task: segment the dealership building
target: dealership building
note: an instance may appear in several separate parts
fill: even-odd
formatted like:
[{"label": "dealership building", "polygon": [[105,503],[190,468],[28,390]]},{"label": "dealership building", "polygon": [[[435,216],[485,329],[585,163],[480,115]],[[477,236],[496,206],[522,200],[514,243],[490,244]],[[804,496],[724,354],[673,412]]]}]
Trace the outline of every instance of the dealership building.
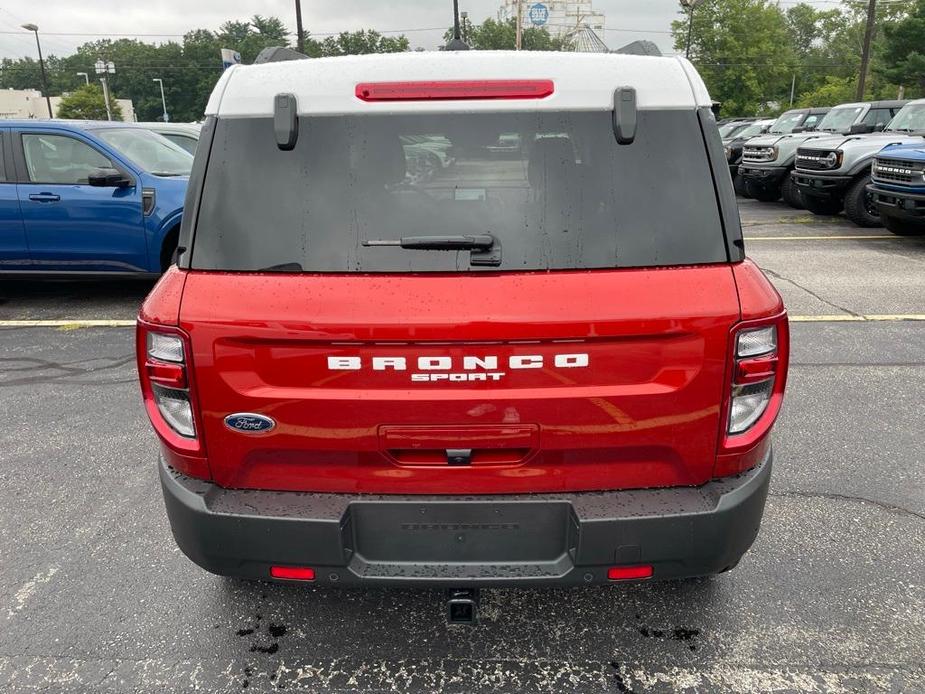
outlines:
[{"label": "dealership building", "polygon": [[[0,89],[0,119],[47,119],[49,115],[47,102],[43,94],[38,90],[32,90]],[[113,99],[119,105],[122,113],[122,121],[131,122],[136,121],[132,99]],[[61,100],[62,96],[52,96],[50,100],[52,109],[56,111]]]}]

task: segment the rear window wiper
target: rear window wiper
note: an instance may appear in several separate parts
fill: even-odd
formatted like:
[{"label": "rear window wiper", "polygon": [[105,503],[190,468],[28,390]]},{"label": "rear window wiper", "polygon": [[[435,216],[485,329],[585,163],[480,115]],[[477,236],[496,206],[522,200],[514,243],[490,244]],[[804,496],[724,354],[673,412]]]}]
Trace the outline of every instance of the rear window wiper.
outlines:
[{"label": "rear window wiper", "polygon": [[368,247],[389,246],[420,250],[484,250],[492,247],[496,242],[495,238],[489,234],[482,235],[430,236],[411,236],[398,239],[373,239],[365,241],[361,245]]},{"label": "rear window wiper", "polygon": [[501,247],[497,239],[491,234],[473,235],[417,236],[402,237],[398,239],[372,239],[361,242],[364,247],[398,247],[403,249],[424,250],[441,250],[452,251],[467,250],[472,251],[469,262],[473,265],[487,265],[496,266],[501,264]]}]

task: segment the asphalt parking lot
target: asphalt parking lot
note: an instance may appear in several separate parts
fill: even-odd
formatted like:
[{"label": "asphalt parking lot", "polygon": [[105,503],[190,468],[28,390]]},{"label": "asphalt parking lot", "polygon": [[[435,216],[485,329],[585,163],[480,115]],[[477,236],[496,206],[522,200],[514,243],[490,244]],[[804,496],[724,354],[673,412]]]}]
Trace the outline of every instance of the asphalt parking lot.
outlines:
[{"label": "asphalt parking lot", "polygon": [[118,322],[131,320],[150,282],[72,283],[0,281],[0,664],[0,691],[109,692],[367,691],[734,692],[921,692],[925,684],[925,238],[902,238],[771,204],[741,201],[748,253],[767,271],[784,296],[792,317],[793,352],[787,403],[776,431],[776,466],[761,535],[736,570],[713,579],[574,590],[483,590],[481,622],[472,628],[446,625],[442,590],[372,590],[363,592],[225,580],[202,572],[178,551],[169,533],[155,471],[155,439],[146,421],[135,380],[133,331]]}]

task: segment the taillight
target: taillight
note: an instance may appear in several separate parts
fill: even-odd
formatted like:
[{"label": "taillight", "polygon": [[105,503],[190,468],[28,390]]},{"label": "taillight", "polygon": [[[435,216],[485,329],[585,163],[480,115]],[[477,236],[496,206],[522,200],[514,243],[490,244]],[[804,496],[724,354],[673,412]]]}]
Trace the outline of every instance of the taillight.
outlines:
[{"label": "taillight", "polygon": [[732,332],[730,350],[732,356],[722,419],[723,426],[714,477],[736,474],[757,464],[764,450],[763,444],[779,413],[786,381],[789,351],[789,334],[786,313],[772,318],[741,323]]},{"label": "taillight", "polygon": [[164,446],[175,455],[171,455],[169,461],[185,473],[200,477],[208,477],[207,466],[201,457],[204,452],[201,437],[191,370],[189,337],[182,331],[173,327],[154,325],[139,320],[136,345],[141,388],[149,418]]}]

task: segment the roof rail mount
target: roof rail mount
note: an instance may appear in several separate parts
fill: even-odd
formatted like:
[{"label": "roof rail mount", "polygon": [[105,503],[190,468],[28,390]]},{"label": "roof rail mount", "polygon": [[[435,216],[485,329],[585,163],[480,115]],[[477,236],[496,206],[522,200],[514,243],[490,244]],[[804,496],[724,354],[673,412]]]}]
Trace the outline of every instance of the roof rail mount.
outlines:
[{"label": "roof rail mount", "polygon": [[637,127],[636,89],[632,87],[625,86],[616,88],[614,93],[613,128],[618,145],[628,145],[634,141]]},{"label": "roof rail mount", "polygon": [[296,96],[291,93],[279,93],[274,98],[274,113],[273,120],[275,136],[277,145],[280,150],[287,151],[294,149],[298,138],[299,127],[297,101]]},{"label": "roof rail mount", "polygon": [[278,46],[263,48],[254,60],[254,64],[307,59],[310,57],[289,47]]}]

